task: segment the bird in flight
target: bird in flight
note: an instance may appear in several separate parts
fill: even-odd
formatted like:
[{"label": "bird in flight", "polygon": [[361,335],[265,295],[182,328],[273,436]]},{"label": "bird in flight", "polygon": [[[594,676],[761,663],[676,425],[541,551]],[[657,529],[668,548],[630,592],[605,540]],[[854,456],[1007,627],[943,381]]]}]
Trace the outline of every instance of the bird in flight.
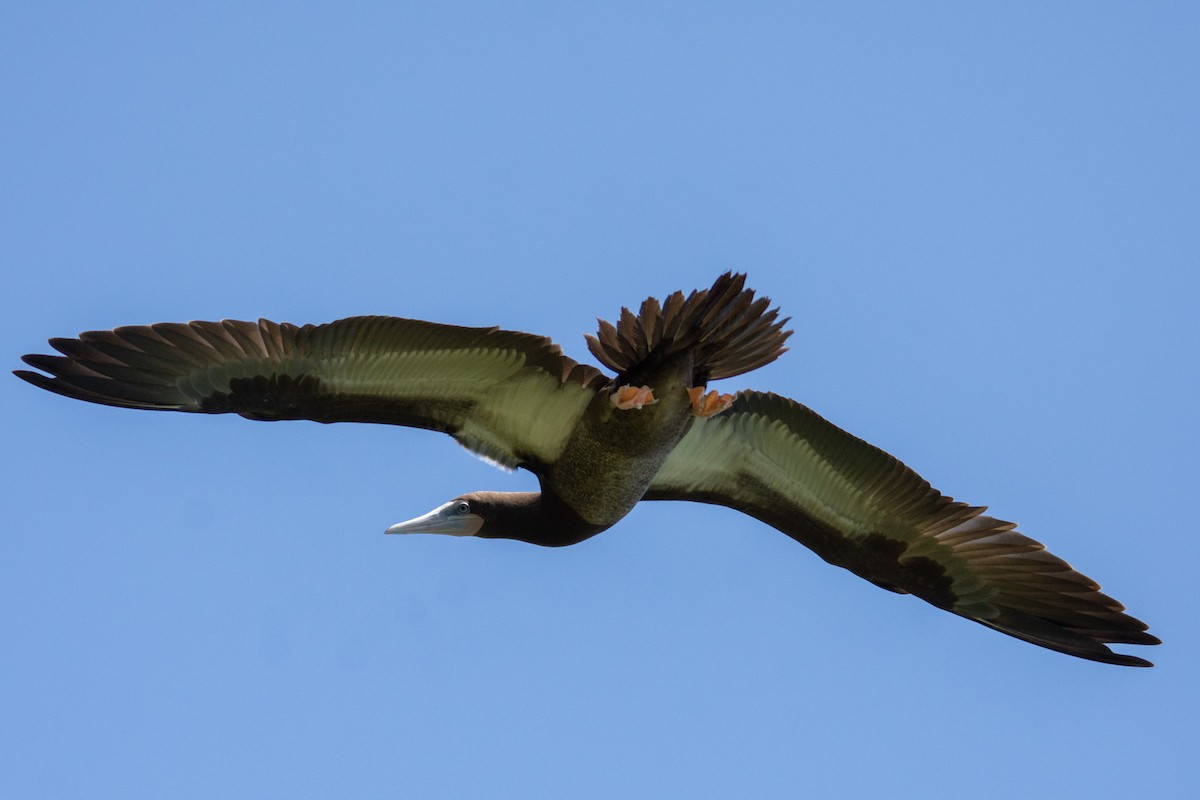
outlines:
[{"label": "bird in flight", "polygon": [[614,525],[640,501],[684,500],[723,505],[753,516],[815,551],[822,559],[894,592],[912,594],[935,606],[1028,642],[1084,659],[1125,666],[1152,666],[1140,657],[1113,652],[1107,643],[1155,645],[1160,641],[1093,582],[1007,523],[943,495],[897,459],[831,424],[794,399],[747,389],[731,395],[708,389],[708,382],[742,374],[771,362],[785,351],[786,319],[745,285],[745,275],[725,273],[710,288],[643,302],[637,314],[623,308],[616,326],[601,319],[596,336],[586,336],[589,350],[615,377],[571,360],[547,337],[492,328],[461,327],[386,316],[353,317],[318,326],[224,320],[130,326],[49,340],[59,355],[26,355],[23,361],[40,372],[17,370],[15,374],[38,387],[72,398],[127,408],[237,414],[250,419],[385,423],[446,432],[473,452],[506,468],[524,467],[538,476],[541,492],[471,492],[388,529],[388,533],[430,533],[510,539],[546,546],[574,545]]}]

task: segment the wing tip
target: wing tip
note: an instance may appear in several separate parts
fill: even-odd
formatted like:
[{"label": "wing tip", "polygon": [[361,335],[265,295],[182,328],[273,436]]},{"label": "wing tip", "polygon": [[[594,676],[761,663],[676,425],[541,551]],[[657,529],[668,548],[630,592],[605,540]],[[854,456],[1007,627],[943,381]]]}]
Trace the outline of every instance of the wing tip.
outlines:
[{"label": "wing tip", "polygon": [[1149,646],[1161,644],[1161,640],[1149,633],[1141,632],[1135,637],[1124,631],[1115,631],[1108,636],[1101,632],[1084,633],[1058,623],[1010,609],[1004,609],[1000,615],[990,619],[974,615],[964,610],[953,610],[959,615],[997,631],[1029,643],[1051,650],[1094,662],[1133,667],[1153,667],[1153,662],[1137,656],[1114,652],[1104,642],[1117,642]]},{"label": "wing tip", "polygon": [[[18,369],[12,370],[12,374],[26,382],[41,389],[70,398],[79,399],[89,399],[80,397],[79,391],[55,377],[31,370]],[[21,358],[31,366],[36,366],[30,360],[38,357],[30,355]]]}]

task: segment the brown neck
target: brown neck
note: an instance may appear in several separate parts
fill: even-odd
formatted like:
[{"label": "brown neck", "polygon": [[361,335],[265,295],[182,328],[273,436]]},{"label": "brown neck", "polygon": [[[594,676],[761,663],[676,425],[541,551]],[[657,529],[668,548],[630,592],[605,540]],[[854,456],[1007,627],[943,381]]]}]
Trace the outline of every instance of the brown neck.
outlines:
[{"label": "brown neck", "polygon": [[473,510],[485,519],[483,526],[476,535],[482,538],[497,538],[512,539],[542,546],[557,547],[576,544],[602,531],[607,527],[589,524],[553,494],[544,492],[476,492],[463,497],[470,503]]}]

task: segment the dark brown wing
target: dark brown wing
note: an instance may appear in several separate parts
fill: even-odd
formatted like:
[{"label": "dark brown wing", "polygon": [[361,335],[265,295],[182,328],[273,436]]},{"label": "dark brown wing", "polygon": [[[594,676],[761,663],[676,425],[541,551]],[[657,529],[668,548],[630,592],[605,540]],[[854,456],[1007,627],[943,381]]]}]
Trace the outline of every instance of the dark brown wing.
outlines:
[{"label": "dark brown wing", "polygon": [[598,371],[567,359],[548,338],[490,328],[466,328],[398,318],[374,316],[350,318],[319,326],[240,321],[167,323],[84,333],[76,339],[51,339],[50,344],[63,355],[28,355],[23,361],[44,373],[17,370],[16,375],[42,388],[76,399],[123,407],[208,413],[234,413],[257,420],[306,419],[325,423],[345,421],[395,424],[447,432],[474,452],[508,467],[525,465],[533,469],[553,461],[603,378]]},{"label": "dark brown wing", "polygon": [[1026,641],[1085,659],[1130,666],[1151,666],[1148,660],[1112,652],[1104,643],[1158,644],[1143,623],[1123,613],[1123,605],[1098,591],[1100,586],[1045,550],[1043,545],[1017,532],[1015,524],[980,515],[985,510],[947,499],[895,458],[834,426],[803,405],[775,395],[743,391],[728,412],[696,423],[666,461],[645,500],[691,500],[725,505],[758,518],[816,551],[823,559],[893,591],[914,594],[931,604]]}]

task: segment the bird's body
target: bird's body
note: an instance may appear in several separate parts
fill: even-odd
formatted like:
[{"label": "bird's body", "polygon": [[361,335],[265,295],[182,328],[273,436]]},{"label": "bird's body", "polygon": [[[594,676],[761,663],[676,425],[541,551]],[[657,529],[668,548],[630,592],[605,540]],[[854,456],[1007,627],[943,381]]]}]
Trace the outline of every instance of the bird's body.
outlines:
[{"label": "bird's body", "polygon": [[1111,651],[1105,643],[1155,644],[1159,641],[1092,582],[1007,523],[943,496],[898,460],[837,428],[794,400],[753,391],[703,397],[708,381],[740,375],[778,358],[789,333],[767,300],[744,288],[744,277],[726,274],[707,290],[647,300],[636,315],[624,309],[617,326],[602,321],[588,348],[616,377],[568,359],[547,338],[489,328],[464,328],[390,317],[355,317],[316,327],[230,321],[126,327],[50,341],[62,356],[25,356],[26,363],[47,373],[17,371],[19,377],[53,392],[102,404],[149,409],[238,414],[252,419],[378,422],[439,430],[501,466],[527,468],[540,478],[541,492],[477,492],[461,496],[425,515],[388,529],[394,533],[428,532],[515,539],[545,546],[573,545],[615,524],[641,500],[688,500],[732,506],[790,535],[825,559],[892,591],[911,593],[941,608],[1021,639],[1082,658],[1131,666],[1150,666],[1148,661]]},{"label": "bird's body", "polygon": [[693,418],[686,389],[690,388],[690,366],[685,359],[677,359],[652,373],[635,376],[631,382],[650,387],[657,401],[635,411],[616,409],[603,392],[598,393],[585,410],[559,458],[550,468],[543,479],[543,490],[563,498],[589,524],[606,528],[619,521],[640,501],[664,462],[686,432]]}]

